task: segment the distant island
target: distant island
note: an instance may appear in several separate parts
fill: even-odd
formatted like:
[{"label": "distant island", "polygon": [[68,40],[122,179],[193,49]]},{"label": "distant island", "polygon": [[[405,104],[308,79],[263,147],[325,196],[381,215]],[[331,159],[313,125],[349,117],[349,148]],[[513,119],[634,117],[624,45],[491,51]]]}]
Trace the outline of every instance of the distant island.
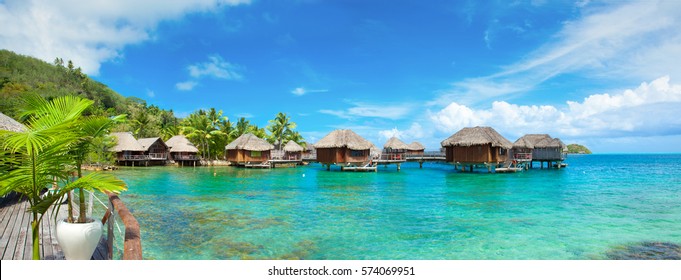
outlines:
[{"label": "distant island", "polygon": [[592,152],[586,147],[582,145],[578,144],[570,144],[566,147],[568,147],[568,153],[571,154],[592,154]]}]

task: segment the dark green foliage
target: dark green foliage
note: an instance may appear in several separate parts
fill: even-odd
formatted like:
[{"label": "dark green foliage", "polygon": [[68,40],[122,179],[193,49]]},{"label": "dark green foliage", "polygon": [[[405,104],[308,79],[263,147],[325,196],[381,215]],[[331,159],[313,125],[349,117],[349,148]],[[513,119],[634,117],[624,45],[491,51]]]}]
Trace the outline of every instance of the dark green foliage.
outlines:
[{"label": "dark green foliage", "polygon": [[576,144],[569,144],[568,147],[568,153],[573,154],[591,154],[592,152],[586,147],[582,145]]},{"label": "dark green foliage", "polygon": [[75,68],[70,60],[66,68],[62,59],[55,59],[55,65],[30,57],[16,54],[7,50],[0,50],[0,111],[13,118],[18,118],[20,112],[18,112],[21,96],[30,93],[36,93],[49,100],[59,96],[74,95],[92,100],[94,104],[83,114],[88,115],[104,115],[108,116],[126,113],[125,98],[112,90],[105,85],[91,79],[87,75],[83,74],[81,68]]},{"label": "dark green foliage", "polygon": [[0,50],[0,112],[20,121],[21,97],[26,94],[35,93],[49,100],[60,96],[73,95],[91,100],[95,102],[82,114],[86,116],[97,116],[110,117],[122,114],[128,115],[128,121],[117,126],[113,131],[131,131],[139,138],[145,137],[166,136],[179,131],[179,121],[174,115],[172,111],[163,110],[153,105],[147,105],[146,101],[136,97],[124,97],[103,84],[91,79],[70,61],[66,61],[57,57],[52,64],[27,56],[19,55],[7,50]]},{"label": "dark green foliage", "polygon": [[[91,79],[70,61],[65,61],[61,58],[55,58],[52,64],[27,56],[19,55],[7,50],[0,50],[0,112],[20,121],[25,121],[21,116],[22,96],[34,93],[48,100],[63,96],[75,96],[92,100],[93,104],[83,112],[83,116],[108,117],[119,115],[126,115],[128,120],[117,125],[111,131],[131,131],[136,138],[160,137],[165,141],[175,135],[184,134],[196,145],[204,159],[215,159],[224,157],[224,147],[243,133],[252,133],[281,147],[290,140],[303,144],[305,139],[295,130],[296,125],[288,114],[278,113],[267,127],[259,127],[243,117],[233,124],[221,111],[214,108],[205,111],[200,109],[184,119],[176,118],[172,110],[164,110],[154,105],[148,105],[146,101],[137,97],[124,97],[101,83]],[[97,139],[94,143],[95,149],[86,156],[85,163],[102,163],[110,161],[110,156],[104,150],[113,144],[103,139]]]}]

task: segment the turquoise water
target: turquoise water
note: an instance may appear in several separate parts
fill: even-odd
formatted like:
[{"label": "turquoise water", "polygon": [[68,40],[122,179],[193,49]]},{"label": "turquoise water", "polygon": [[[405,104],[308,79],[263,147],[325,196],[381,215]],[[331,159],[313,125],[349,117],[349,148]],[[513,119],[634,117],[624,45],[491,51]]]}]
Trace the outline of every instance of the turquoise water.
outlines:
[{"label": "turquoise water", "polygon": [[399,173],[393,165],[373,173],[328,172],[316,163],[305,167],[266,170],[213,167],[182,168],[172,167],[126,168],[115,172],[128,183],[130,189],[121,196],[141,225],[145,258],[154,259],[434,259],[603,259],[610,250],[634,243],[648,241],[681,243],[681,155],[587,155],[569,157],[569,167],[559,170],[533,169],[526,172],[510,174],[462,173],[455,171],[451,165],[426,162],[421,170],[416,163],[405,163]]}]

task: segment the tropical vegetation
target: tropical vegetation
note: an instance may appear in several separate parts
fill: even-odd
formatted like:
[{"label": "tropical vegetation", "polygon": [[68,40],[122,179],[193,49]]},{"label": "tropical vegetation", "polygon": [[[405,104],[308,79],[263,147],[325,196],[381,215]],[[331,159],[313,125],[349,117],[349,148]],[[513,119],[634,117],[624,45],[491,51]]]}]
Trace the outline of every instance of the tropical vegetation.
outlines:
[{"label": "tropical vegetation", "polygon": [[568,153],[573,154],[591,154],[592,152],[586,147],[582,145],[578,144],[570,144],[566,147],[568,147]]},{"label": "tropical vegetation", "polygon": [[[126,189],[126,184],[109,173],[93,172],[83,176],[80,167],[94,139],[101,137],[108,132],[108,128],[122,117],[107,120],[99,118],[86,117],[82,115],[94,102],[90,100],[74,96],[60,96],[49,101],[37,95],[32,94],[24,96],[20,112],[25,122],[26,130],[17,132],[0,131],[0,144],[4,154],[0,161],[0,195],[15,192],[22,194],[30,203],[33,259],[40,259],[40,224],[45,214],[55,202],[59,201],[76,189],[80,194],[81,212],[77,222],[85,222],[84,198],[83,190],[94,190],[117,193]],[[44,192],[48,186],[53,186],[53,191]],[[73,172],[77,172],[77,178],[72,177]]]},{"label": "tropical vegetation", "polygon": [[[110,119],[120,115],[127,115],[127,121],[118,120],[108,124],[107,128],[114,132],[130,130],[136,138],[161,137],[164,141],[177,134],[183,134],[196,145],[204,159],[221,159],[224,155],[224,147],[233,140],[246,133],[251,133],[281,148],[289,139],[305,146],[304,138],[295,130],[296,126],[290,115],[280,112],[264,127],[254,124],[249,120],[242,117],[233,122],[220,110],[214,108],[198,110],[183,118],[177,118],[172,110],[165,110],[153,105],[148,105],[146,101],[136,97],[124,97],[103,84],[91,79],[70,61],[56,58],[52,64],[30,57],[16,54],[7,50],[0,50],[0,112],[20,121],[27,121],[21,109],[22,97],[28,94],[38,95],[47,100],[68,96],[75,96],[85,99],[91,100],[92,104],[82,112],[83,116],[95,119]],[[114,145],[112,138],[96,137],[89,140],[87,152],[83,158],[83,163],[112,163],[113,157],[106,150]]]}]

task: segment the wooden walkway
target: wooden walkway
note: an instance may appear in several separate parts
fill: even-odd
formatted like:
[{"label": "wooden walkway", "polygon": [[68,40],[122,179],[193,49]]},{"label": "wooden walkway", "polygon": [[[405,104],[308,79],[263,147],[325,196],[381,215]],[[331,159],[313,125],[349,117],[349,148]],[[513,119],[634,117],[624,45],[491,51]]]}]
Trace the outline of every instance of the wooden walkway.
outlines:
[{"label": "wooden walkway", "polygon": [[[30,223],[32,218],[28,201],[18,198],[16,194],[0,199],[0,252],[2,255],[2,260],[32,260],[32,236]],[[40,252],[42,260],[64,260],[64,254],[59,246],[56,238],[55,229],[56,222],[52,215],[53,211],[49,210],[44,216],[41,223]],[[103,237],[91,259],[100,260],[107,259],[107,249],[105,237]],[[66,205],[64,205],[57,214],[60,217],[66,217]]]}]

